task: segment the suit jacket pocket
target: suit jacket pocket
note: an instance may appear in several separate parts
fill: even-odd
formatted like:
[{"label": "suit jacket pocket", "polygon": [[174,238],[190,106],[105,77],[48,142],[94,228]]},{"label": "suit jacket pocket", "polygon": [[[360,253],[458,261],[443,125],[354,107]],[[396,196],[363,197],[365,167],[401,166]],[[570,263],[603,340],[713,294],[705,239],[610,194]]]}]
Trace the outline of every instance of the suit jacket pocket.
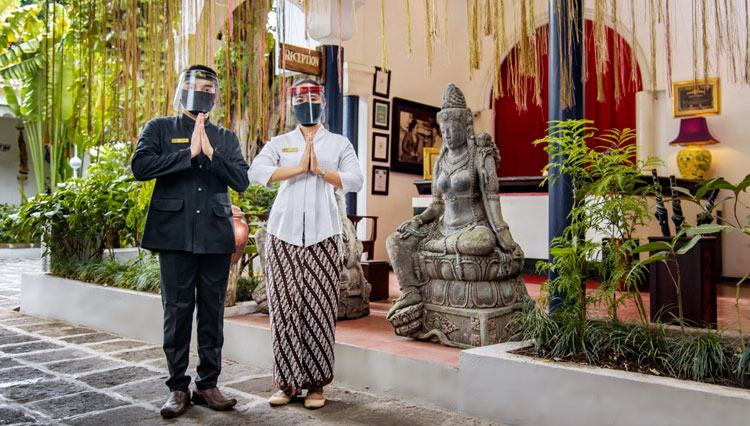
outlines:
[{"label": "suit jacket pocket", "polygon": [[151,203],[155,211],[172,212],[177,212],[182,210],[184,202],[185,201],[181,199],[167,198],[154,198]]},{"label": "suit jacket pocket", "polygon": [[213,211],[216,216],[223,217],[231,217],[232,215],[232,210],[230,205],[214,205],[213,207]]}]

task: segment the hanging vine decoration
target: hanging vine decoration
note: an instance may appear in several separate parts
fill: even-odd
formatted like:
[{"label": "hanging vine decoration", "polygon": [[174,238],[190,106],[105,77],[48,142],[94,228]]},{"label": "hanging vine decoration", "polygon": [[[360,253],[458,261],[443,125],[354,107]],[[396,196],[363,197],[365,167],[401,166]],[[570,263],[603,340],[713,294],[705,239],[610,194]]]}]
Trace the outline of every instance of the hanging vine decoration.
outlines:
[{"label": "hanging vine decoration", "polygon": [[702,32],[703,50],[703,77],[707,85],[707,81],[709,74],[709,62],[710,58],[709,54],[708,31],[707,15],[706,12],[707,0],[701,0],[701,12],[702,24],[701,28]]},{"label": "hanging vine decoration", "polygon": [[382,44],[381,51],[381,67],[383,70],[387,70],[387,56],[386,43],[385,20],[385,0],[381,0],[380,5],[381,3],[381,40]]},{"label": "hanging vine decoration", "polygon": [[648,8],[650,24],[650,55],[651,65],[650,69],[651,89],[655,94],[656,90],[657,79],[656,64],[657,49],[656,46],[656,38],[657,14],[656,7],[654,3],[655,0],[648,0]]},{"label": "hanging vine decoration", "polygon": [[412,34],[411,19],[410,0],[405,0],[406,10],[407,32],[407,52],[409,56],[412,54]]},{"label": "hanging vine decoration", "polygon": [[492,9],[492,0],[484,0],[484,8],[482,20],[483,23],[484,33],[485,36],[492,36],[494,32],[493,31],[493,19],[494,15]]},{"label": "hanging vine decoration", "polygon": [[492,35],[493,39],[493,52],[494,56],[493,67],[493,100],[504,96],[501,71],[502,59],[502,54],[503,50],[501,46],[501,17],[502,11],[500,10],[502,6],[498,4],[498,0],[493,0],[490,13],[491,13],[491,17],[494,21],[494,31]]},{"label": "hanging vine decoration", "polygon": [[449,33],[449,24],[448,15],[449,17],[448,8],[448,0],[445,0],[444,7],[444,32],[443,30],[444,45],[446,49],[446,53],[448,56],[448,62],[450,62],[450,50],[448,49],[449,45],[449,39],[448,41]]},{"label": "hanging vine decoration", "polygon": [[670,0],[666,0],[665,5],[665,23],[666,27],[665,36],[667,76],[667,89],[670,97],[672,94],[672,52],[671,37]]},{"label": "hanging vine decoration", "polygon": [[343,93],[343,59],[342,54],[343,50],[342,27],[342,0],[337,0],[338,2],[337,8],[338,12],[338,40],[337,63],[337,69],[338,85],[340,93]]},{"label": "hanging vine decoration", "polygon": [[746,84],[750,84],[750,6],[748,6],[748,2],[745,2],[745,42],[746,40],[745,49],[745,62],[744,79]]},{"label": "hanging vine decoration", "polygon": [[613,57],[612,61],[614,74],[613,78],[614,82],[614,98],[618,106],[622,97],[621,92],[621,69],[620,52],[623,48],[619,34],[618,27],[617,0],[612,0],[612,13],[611,11],[613,22]]},{"label": "hanging vine decoration", "polygon": [[433,48],[432,44],[433,34],[432,28],[433,20],[431,17],[431,0],[425,0],[424,4],[425,8],[425,75],[430,75],[432,71],[432,62]]},{"label": "hanging vine decoration", "polygon": [[[634,49],[636,45],[636,21],[635,0],[631,0],[629,3],[630,7],[631,29],[631,45]],[[630,67],[630,76],[631,88],[636,83],[638,78],[637,71],[637,62],[635,54],[631,54]]]},{"label": "hanging vine decoration", "polygon": [[467,20],[469,32],[468,43],[469,41],[469,64],[470,78],[474,77],[472,73],[480,68],[480,61],[481,41],[480,30],[479,7],[478,0],[467,0]]},{"label": "hanging vine decoration", "polygon": [[596,66],[597,102],[603,102],[607,99],[604,92],[603,77],[607,70],[608,55],[607,36],[607,29],[605,24],[606,14],[606,0],[595,0],[594,35],[594,48]]}]

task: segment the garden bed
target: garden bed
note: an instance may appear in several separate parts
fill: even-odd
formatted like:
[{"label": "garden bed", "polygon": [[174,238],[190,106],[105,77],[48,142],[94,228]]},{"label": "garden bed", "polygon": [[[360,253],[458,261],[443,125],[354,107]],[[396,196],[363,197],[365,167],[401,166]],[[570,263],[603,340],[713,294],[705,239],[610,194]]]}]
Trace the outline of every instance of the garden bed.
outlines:
[{"label": "garden bed", "polygon": [[460,411],[464,414],[477,416],[505,424],[542,426],[547,425],[561,426],[658,424],[663,425],[746,425],[750,414],[750,392],[745,390],[618,370],[564,362],[553,362],[521,355],[516,352],[532,347],[532,342],[513,342],[462,351],[460,363]]},{"label": "garden bed", "polygon": [[[543,362],[558,363],[564,364],[617,370],[648,375],[656,377],[666,377],[690,381],[690,380],[671,373],[663,368],[661,364],[648,360],[639,361],[636,359],[631,359],[616,356],[612,353],[608,354],[596,364],[589,363],[584,355],[578,354],[572,356],[560,358],[547,358],[538,356],[532,346],[527,346],[511,352],[511,353],[536,359]],[[742,389],[747,389],[736,381],[721,377],[716,378],[705,378],[697,381],[704,383],[732,387]]]},{"label": "garden bed", "polygon": [[[22,275],[21,286],[21,312],[28,314],[51,318],[74,324],[85,326],[158,344],[162,342],[163,311],[161,297],[157,294],[116,288],[57,277],[42,273],[28,273]],[[258,311],[256,302],[245,302],[225,310],[225,316],[233,316]]]}]

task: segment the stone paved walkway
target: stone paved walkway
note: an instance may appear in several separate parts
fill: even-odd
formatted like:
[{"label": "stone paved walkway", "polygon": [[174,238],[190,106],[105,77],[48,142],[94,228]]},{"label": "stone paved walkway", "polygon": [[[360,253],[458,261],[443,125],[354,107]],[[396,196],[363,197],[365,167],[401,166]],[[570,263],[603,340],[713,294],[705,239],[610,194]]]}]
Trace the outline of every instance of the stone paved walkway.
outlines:
[{"label": "stone paved walkway", "polygon": [[[167,421],[160,418],[158,410],[168,394],[166,386],[167,370],[162,351],[158,346],[87,328],[18,313],[12,310],[20,303],[20,273],[40,270],[40,262],[36,260],[4,259],[0,257],[0,425],[18,424],[71,425],[154,425],[168,424],[191,425],[485,425],[490,423],[332,386],[327,387],[328,403],[324,408],[313,411],[305,409],[300,400],[281,408],[271,408],[265,400],[275,391],[268,371],[225,361],[219,385],[225,392],[239,401],[235,411],[215,412],[203,406],[191,406],[185,415],[178,419]],[[192,354],[191,376],[195,376],[196,354]]]}]

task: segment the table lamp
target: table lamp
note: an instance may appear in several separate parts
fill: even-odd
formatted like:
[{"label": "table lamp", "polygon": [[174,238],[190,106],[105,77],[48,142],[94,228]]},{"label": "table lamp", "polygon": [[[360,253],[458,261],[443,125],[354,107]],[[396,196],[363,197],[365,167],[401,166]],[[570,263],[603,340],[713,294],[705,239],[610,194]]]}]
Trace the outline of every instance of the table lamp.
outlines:
[{"label": "table lamp", "polygon": [[686,147],[678,153],[677,158],[678,169],[684,179],[694,179],[703,180],[706,178],[711,165],[712,157],[709,151],[702,145],[716,144],[720,142],[710,134],[705,117],[681,118],[679,134],[676,139],[668,143],[671,145],[680,145]]}]

